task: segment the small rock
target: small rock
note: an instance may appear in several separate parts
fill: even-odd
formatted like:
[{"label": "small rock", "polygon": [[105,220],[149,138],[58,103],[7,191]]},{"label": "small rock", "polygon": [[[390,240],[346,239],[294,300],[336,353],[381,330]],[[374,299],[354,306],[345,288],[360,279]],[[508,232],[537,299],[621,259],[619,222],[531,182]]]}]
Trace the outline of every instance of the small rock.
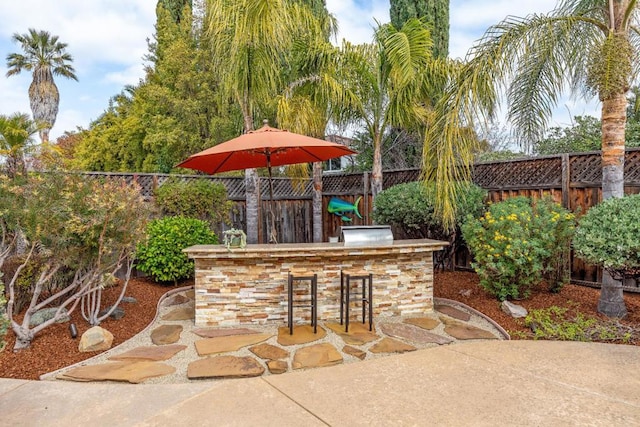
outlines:
[{"label": "small rock", "polygon": [[128,296],[124,296],[121,301],[125,303],[135,304],[137,303],[137,299],[133,297]]},{"label": "small rock", "polygon": [[85,352],[104,351],[110,349],[113,342],[114,336],[108,331],[98,326],[94,326],[86,331],[81,338],[78,349],[81,352]]},{"label": "small rock", "polygon": [[[53,318],[58,310],[58,307],[53,307],[51,308],[47,308],[36,311],[31,317],[29,321],[29,326],[34,327],[39,325]],[[62,323],[70,321],[70,317],[68,314],[67,310],[63,308],[61,313],[62,317],[58,319],[56,323]]]},{"label": "small rock", "polygon": [[461,296],[466,297],[470,297],[472,293],[472,291],[471,289],[467,289],[465,290],[460,290],[459,293]]},{"label": "small rock", "polygon": [[[122,308],[118,307],[117,307],[110,313],[109,317],[115,320],[118,320],[124,317],[125,313],[125,312]],[[101,317],[105,315],[111,310],[113,306],[110,306],[105,309],[99,312],[98,317]]]},{"label": "small rock", "polygon": [[522,318],[528,316],[528,311],[523,307],[505,300],[501,303],[501,308],[503,312],[515,318]]},{"label": "small rock", "polygon": [[288,369],[288,364],[286,361],[280,360],[271,360],[267,362],[267,366],[271,374],[280,374],[285,373]]}]

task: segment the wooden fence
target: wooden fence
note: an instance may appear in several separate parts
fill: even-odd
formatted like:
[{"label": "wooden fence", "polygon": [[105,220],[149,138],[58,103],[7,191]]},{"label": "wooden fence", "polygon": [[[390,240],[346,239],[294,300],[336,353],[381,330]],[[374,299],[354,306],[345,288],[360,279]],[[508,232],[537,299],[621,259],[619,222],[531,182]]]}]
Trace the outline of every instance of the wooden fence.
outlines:
[{"label": "wooden fence", "polygon": [[[495,202],[521,195],[536,198],[549,195],[564,206],[580,215],[602,200],[600,152],[591,152],[541,157],[529,159],[480,163],[473,166],[473,182],[489,191],[489,199]],[[372,204],[369,173],[337,174],[323,175],[323,240],[328,241],[329,236],[336,236],[342,225],[371,224]],[[295,187],[289,178],[274,178],[274,208],[279,242],[311,242],[313,234],[312,189],[311,181],[306,181]],[[220,177],[216,176],[113,173],[85,173],[92,178],[105,177],[124,180],[129,183],[136,182],[145,198],[152,198],[155,189],[171,179],[184,181],[204,179],[222,183],[227,189],[229,199],[234,201],[231,223],[234,227],[245,228],[245,186],[243,177]],[[640,149],[627,149],[625,161],[625,193],[630,194],[640,193]],[[359,210],[363,218],[350,215],[353,221],[346,223],[337,215],[330,214],[327,209],[331,197],[338,197],[352,204],[360,197]],[[596,285],[601,276],[600,270],[572,257],[572,280],[586,285]],[[383,188],[420,179],[419,169],[384,171]],[[265,213],[269,208],[269,193],[267,179],[261,179],[261,200],[260,209]],[[469,256],[463,252],[458,254],[456,265],[463,267],[469,265]],[[260,241],[266,241],[266,215],[261,215],[262,221],[259,232]],[[628,287],[638,289],[635,282],[628,282]],[[394,235],[401,236],[403,230],[394,230]]]}]

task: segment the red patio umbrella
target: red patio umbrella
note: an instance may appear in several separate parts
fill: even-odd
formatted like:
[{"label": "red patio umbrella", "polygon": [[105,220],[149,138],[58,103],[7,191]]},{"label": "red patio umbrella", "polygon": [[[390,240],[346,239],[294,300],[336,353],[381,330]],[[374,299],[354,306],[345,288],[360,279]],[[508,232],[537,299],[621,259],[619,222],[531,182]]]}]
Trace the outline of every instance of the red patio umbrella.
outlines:
[{"label": "red patio umbrella", "polygon": [[343,145],[271,127],[265,122],[263,127],[207,149],[191,156],[176,166],[186,168],[195,169],[211,174],[230,171],[262,167],[268,168],[270,194],[271,226],[270,241],[275,242],[275,219],[273,215],[273,191],[271,167],[276,166],[323,161],[357,153]]}]

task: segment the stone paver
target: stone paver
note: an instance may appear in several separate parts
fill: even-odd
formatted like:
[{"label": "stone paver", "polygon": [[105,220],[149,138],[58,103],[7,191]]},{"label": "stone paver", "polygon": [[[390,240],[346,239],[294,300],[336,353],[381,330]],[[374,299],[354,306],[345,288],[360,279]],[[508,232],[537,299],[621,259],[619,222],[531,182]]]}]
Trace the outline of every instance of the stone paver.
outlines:
[{"label": "stone paver", "polygon": [[462,321],[468,321],[471,319],[471,315],[466,312],[446,304],[435,304],[435,310],[441,313]]},{"label": "stone paver", "polygon": [[340,353],[334,346],[328,343],[322,343],[299,349],[295,354],[292,366],[293,370],[309,368],[315,368],[334,365],[342,363],[343,359]]},{"label": "stone paver", "polygon": [[360,360],[364,360],[366,357],[366,352],[360,349],[353,347],[349,345],[345,345],[342,350],[343,353],[359,358]]},{"label": "stone paver", "polygon": [[286,361],[280,360],[271,360],[267,362],[267,366],[271,374],[281,374],[287,372],[288,368],[288,364]]},{"label": "stone paver", "polygon": [[499,339],[494,334],[486,330],[464,323],[454,320],[442,318],[445,325],[444,331],[449,335],[459,340],[480,339]]},{"label": "stone paver", "polygon": [[162,345],[173,344],[179,341],[182,330],[183,332],[183,327],[180,325],[162,325],[152,330],[151,334],[151,338],[152,342],[156,345]]},{"label": "stone paver", "polygon": [[242,328],[224,329],[216,328],[210,327],[212,328],[198,328],[191,331],[199,336],[206,338],[213,338],[232,335],[239,335],[254,334],[261,333],[258,331],[246,328]]},{"label": "stone paver", "polygon": [[379,353],[403,353],[409,351],[414,351],[417,349],[415,347],[392,338],[385,337],[379,342],[373,345],[369,350],[370,352],[378,354]]},{"label": "stone paver", "polygon": [[109,360],[132,361],[161,361],[170,359],[178,353],[188,347],[185,345],[173,344],[175,345],[155,346],[144,346],[138,347],[121,354],[109,357]]},{"label": "stone paver", "polygon": [[60,379],[85,382],[88,381],[116,381],[134,383],[139,383],[149,378],[167,375],[174,373],[176,369],[173,367],[163,363],[147,361],[117,361],[96,365],[84,366],[73,368],[56,378]]},{"label": "stone paver", "polygon": [[199,356],[203,356],[220,353],[236,351],[243,347],[262,342],[272,337],[271,334],[266,333],[262,334],[240,335],[210,338],[199,340],[194,343]]},{"label": "stone paver", "polygon": [[413,342],[419,344],[428,344],[432,343],[441,345],[451,343],[453,340],[434,333],[429,332],[421,328],[412,325],[397,323],[388,323],[383,325],[379,328],[384,334]]},{"label": "stone paver", "polygon": [[160,320],[168,321],[172,321],[191,320],[195,318],[195,310],[194,305],[189,305],[189,306],[177,308],[162,316]]},{"label": "stone paver", "polygon": [[196,361],[189,364],[187,368],[187,375],[189,379],[212,378],[243,378],[261,376],[264,372],[264,367],[255,359],[251,357],[221,356],[215,357],[207,357]]},{"label": "stone paver", "polygon": [[368,330],[368,324],[356,323],[350,323],[350,329],[348,333],[344,331],[345,326],[338,323],[325,323],[325,326],[341,337],[346,344],[359,346],[376,340],[380,338],[376,333],[375,330],[371,331]]},{"label": "stone paver", "polygon": [[294,326],[293,335],[289,334],[289,329],[287,326],[278,328],[278,338],[277,340],[279,344],[285,346],[305,344],[308,343],[323,339],[326,335],[326,331],[318,325],[317,329],[317,333],[314,334],[312,326],[306,325]]},{"label": "stone paver", "polygon": [[433,330],[442,323],[437,319],[432,318],[428,317],[421,317],[419,318],[408,318],[404,320],[404,323],[410,324],[428,330]]},{"label": "stone paver", "polygon": [[169,297],[165,300],[163,301],[162,305],[166,307],[184,304],[185,303],[190,301],[192,300],[183,294],[176,294]]},{"label": "stone paver", "polygon": [[276,346],[270,345],[272,344],[263,343],[256,346],[250,347],[249,350],[257,356],[262,359],[269,360],[275,360],[284,359],[289,357],[289,352]]}]

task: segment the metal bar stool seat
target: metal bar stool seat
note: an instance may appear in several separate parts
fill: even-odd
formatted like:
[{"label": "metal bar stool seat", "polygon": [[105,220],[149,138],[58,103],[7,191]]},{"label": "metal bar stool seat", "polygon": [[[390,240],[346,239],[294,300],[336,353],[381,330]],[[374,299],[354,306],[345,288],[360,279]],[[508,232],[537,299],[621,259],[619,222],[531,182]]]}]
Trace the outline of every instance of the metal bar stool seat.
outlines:
[{"label": "metal bar stool seat", "polygon": [[[311,308],[311,324],[314,329],[314,334],[317,333],[317,274],[305,276],[300,276],[292,275],[289,271],[288,278],[288,298],[287,302],[288,306],[288,323],[290,334],[291,336],[293,333],[293,308],[298,307]],[[294,301],[294,282],[302,282],[307,280],[309,283],[310,301]]]},{"label": "metal bar stool seat", "polygon": [[[362,323],[365,324],[366,315],[368,312],[369,327],[369,331],[372,331],[373,303],[373,276],[371,273],[367,274],[353,274],[341,272],[340,303],[340,324],[345,324],[345,332],[348,332],[349,324],[349,318],[350,304],[353,300],[352,295],[361,301],[362,307]],[[356,286],[355,293],[351,285],[352,281],[360,282],[361,286],[359,291]]]}]

